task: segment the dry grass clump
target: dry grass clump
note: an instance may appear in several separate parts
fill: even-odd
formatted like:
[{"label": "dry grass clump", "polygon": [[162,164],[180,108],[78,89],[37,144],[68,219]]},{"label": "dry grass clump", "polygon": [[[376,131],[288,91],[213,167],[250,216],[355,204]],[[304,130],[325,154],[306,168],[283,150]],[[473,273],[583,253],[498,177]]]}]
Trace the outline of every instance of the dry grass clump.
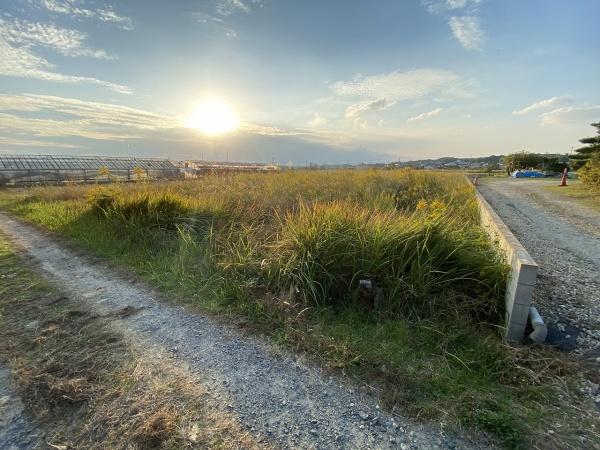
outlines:
[{"label": "dry grass clump", "polygon": [[112,387],[93,400],[89,407],[91,413],[84,424],[83,431],[76,437],[79,443],[85,442],[86,447],[95,449],[110,448],[136,448],[143,449],[166,448],[266,448],[257,444],[250,433],[244,430],[209,394],[203,386],[183,370],[175,368],[157,354],[150,362],[143,357],[127,364],[127,369],[119,373],[112,383]]},{"label": "dry grass clump", "polygon": [[[449,307],[480,320],[496,321],[500,315],[501,306],[498,300],[503,290],[505,271],[492,249],[488,246],[482,234],[471,228],[469,235],[456,232],[445,216],[427,211],[425,206],[408,215],[394,211],[374,211],[349,202],[336,202],[327,204],[302,205],[297,213],[291,213],[286,216],[274,250],[274,263],[271,269],[273,283],[277,286],[294,286],[308,304],[320,306],[361,303],[369,309],[405,317],[420,317],[447,313]],[[372,286],[368,289],[361,289],[360,279],[369,281]]]}]

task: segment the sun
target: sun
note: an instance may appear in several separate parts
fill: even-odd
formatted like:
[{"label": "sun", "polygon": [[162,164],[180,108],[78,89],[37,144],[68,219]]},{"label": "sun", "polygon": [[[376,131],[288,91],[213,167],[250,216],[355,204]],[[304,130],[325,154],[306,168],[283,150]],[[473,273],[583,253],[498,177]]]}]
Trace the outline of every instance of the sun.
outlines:
[{"label": "sun", "polygon": [[196,129],[207,135],[218,135],[227,133],[235,130],[239,127],[240,121],[238,116],[234,108],[224,100],[215,98],[201,100],[193,109],[190,115],[186,120],[186,126]]}]

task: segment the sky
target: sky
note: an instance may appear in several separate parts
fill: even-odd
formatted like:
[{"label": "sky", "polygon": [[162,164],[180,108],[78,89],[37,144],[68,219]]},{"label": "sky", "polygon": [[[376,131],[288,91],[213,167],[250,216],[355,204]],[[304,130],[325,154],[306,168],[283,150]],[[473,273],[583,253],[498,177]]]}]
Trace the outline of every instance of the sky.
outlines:
[{"label": "sky", "polygon": [[[594,134],[589,124],[600,119],[600,61],[598,57],[600,0],[199,0],[2,0],[0,7],[0,153],[144,156],[189,159],[271,162],[282,164],[383,162],[448,156],[473,157],[527,150],[544,153],[568,153],[580,138]],[[239,119],[239,128],[213,136],[189,125],[196,107],[209,99],[225,104]]]}]

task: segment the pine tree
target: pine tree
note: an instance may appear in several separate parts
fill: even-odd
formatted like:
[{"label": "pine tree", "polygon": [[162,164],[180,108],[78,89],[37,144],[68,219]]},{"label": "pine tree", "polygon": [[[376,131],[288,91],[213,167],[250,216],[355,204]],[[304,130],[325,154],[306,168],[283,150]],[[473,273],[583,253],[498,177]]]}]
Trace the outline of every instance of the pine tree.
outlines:
[{"label": "pine tree", "polygon": [[572,164],[574,169],[577,170],[581,168],[588,162],[596,155],[600,155],[600,122],[590,124],[597,129],[597,136],[580,139],[581,144],[586,144],[586,146],[579,148],[575,150],[576,154],[571,155]]}]

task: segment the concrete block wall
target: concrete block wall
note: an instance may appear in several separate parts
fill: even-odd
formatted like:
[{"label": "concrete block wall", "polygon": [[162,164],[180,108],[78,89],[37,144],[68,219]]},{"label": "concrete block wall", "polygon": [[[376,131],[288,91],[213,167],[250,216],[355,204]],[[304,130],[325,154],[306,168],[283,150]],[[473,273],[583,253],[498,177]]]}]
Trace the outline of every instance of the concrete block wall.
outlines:
[{"label": "concrete block wall", "polygon": [[506,325],[505,339],[509,342],[518,342],[523,339],[534,288],[537,278],[538,266],[526,250],[506,225],[479,192],[476,192],[481,218],[481,223],[488,233],[498,244],[506,257],[506,261],[510,268],[505,297],[506,314],[505,327]]}]

